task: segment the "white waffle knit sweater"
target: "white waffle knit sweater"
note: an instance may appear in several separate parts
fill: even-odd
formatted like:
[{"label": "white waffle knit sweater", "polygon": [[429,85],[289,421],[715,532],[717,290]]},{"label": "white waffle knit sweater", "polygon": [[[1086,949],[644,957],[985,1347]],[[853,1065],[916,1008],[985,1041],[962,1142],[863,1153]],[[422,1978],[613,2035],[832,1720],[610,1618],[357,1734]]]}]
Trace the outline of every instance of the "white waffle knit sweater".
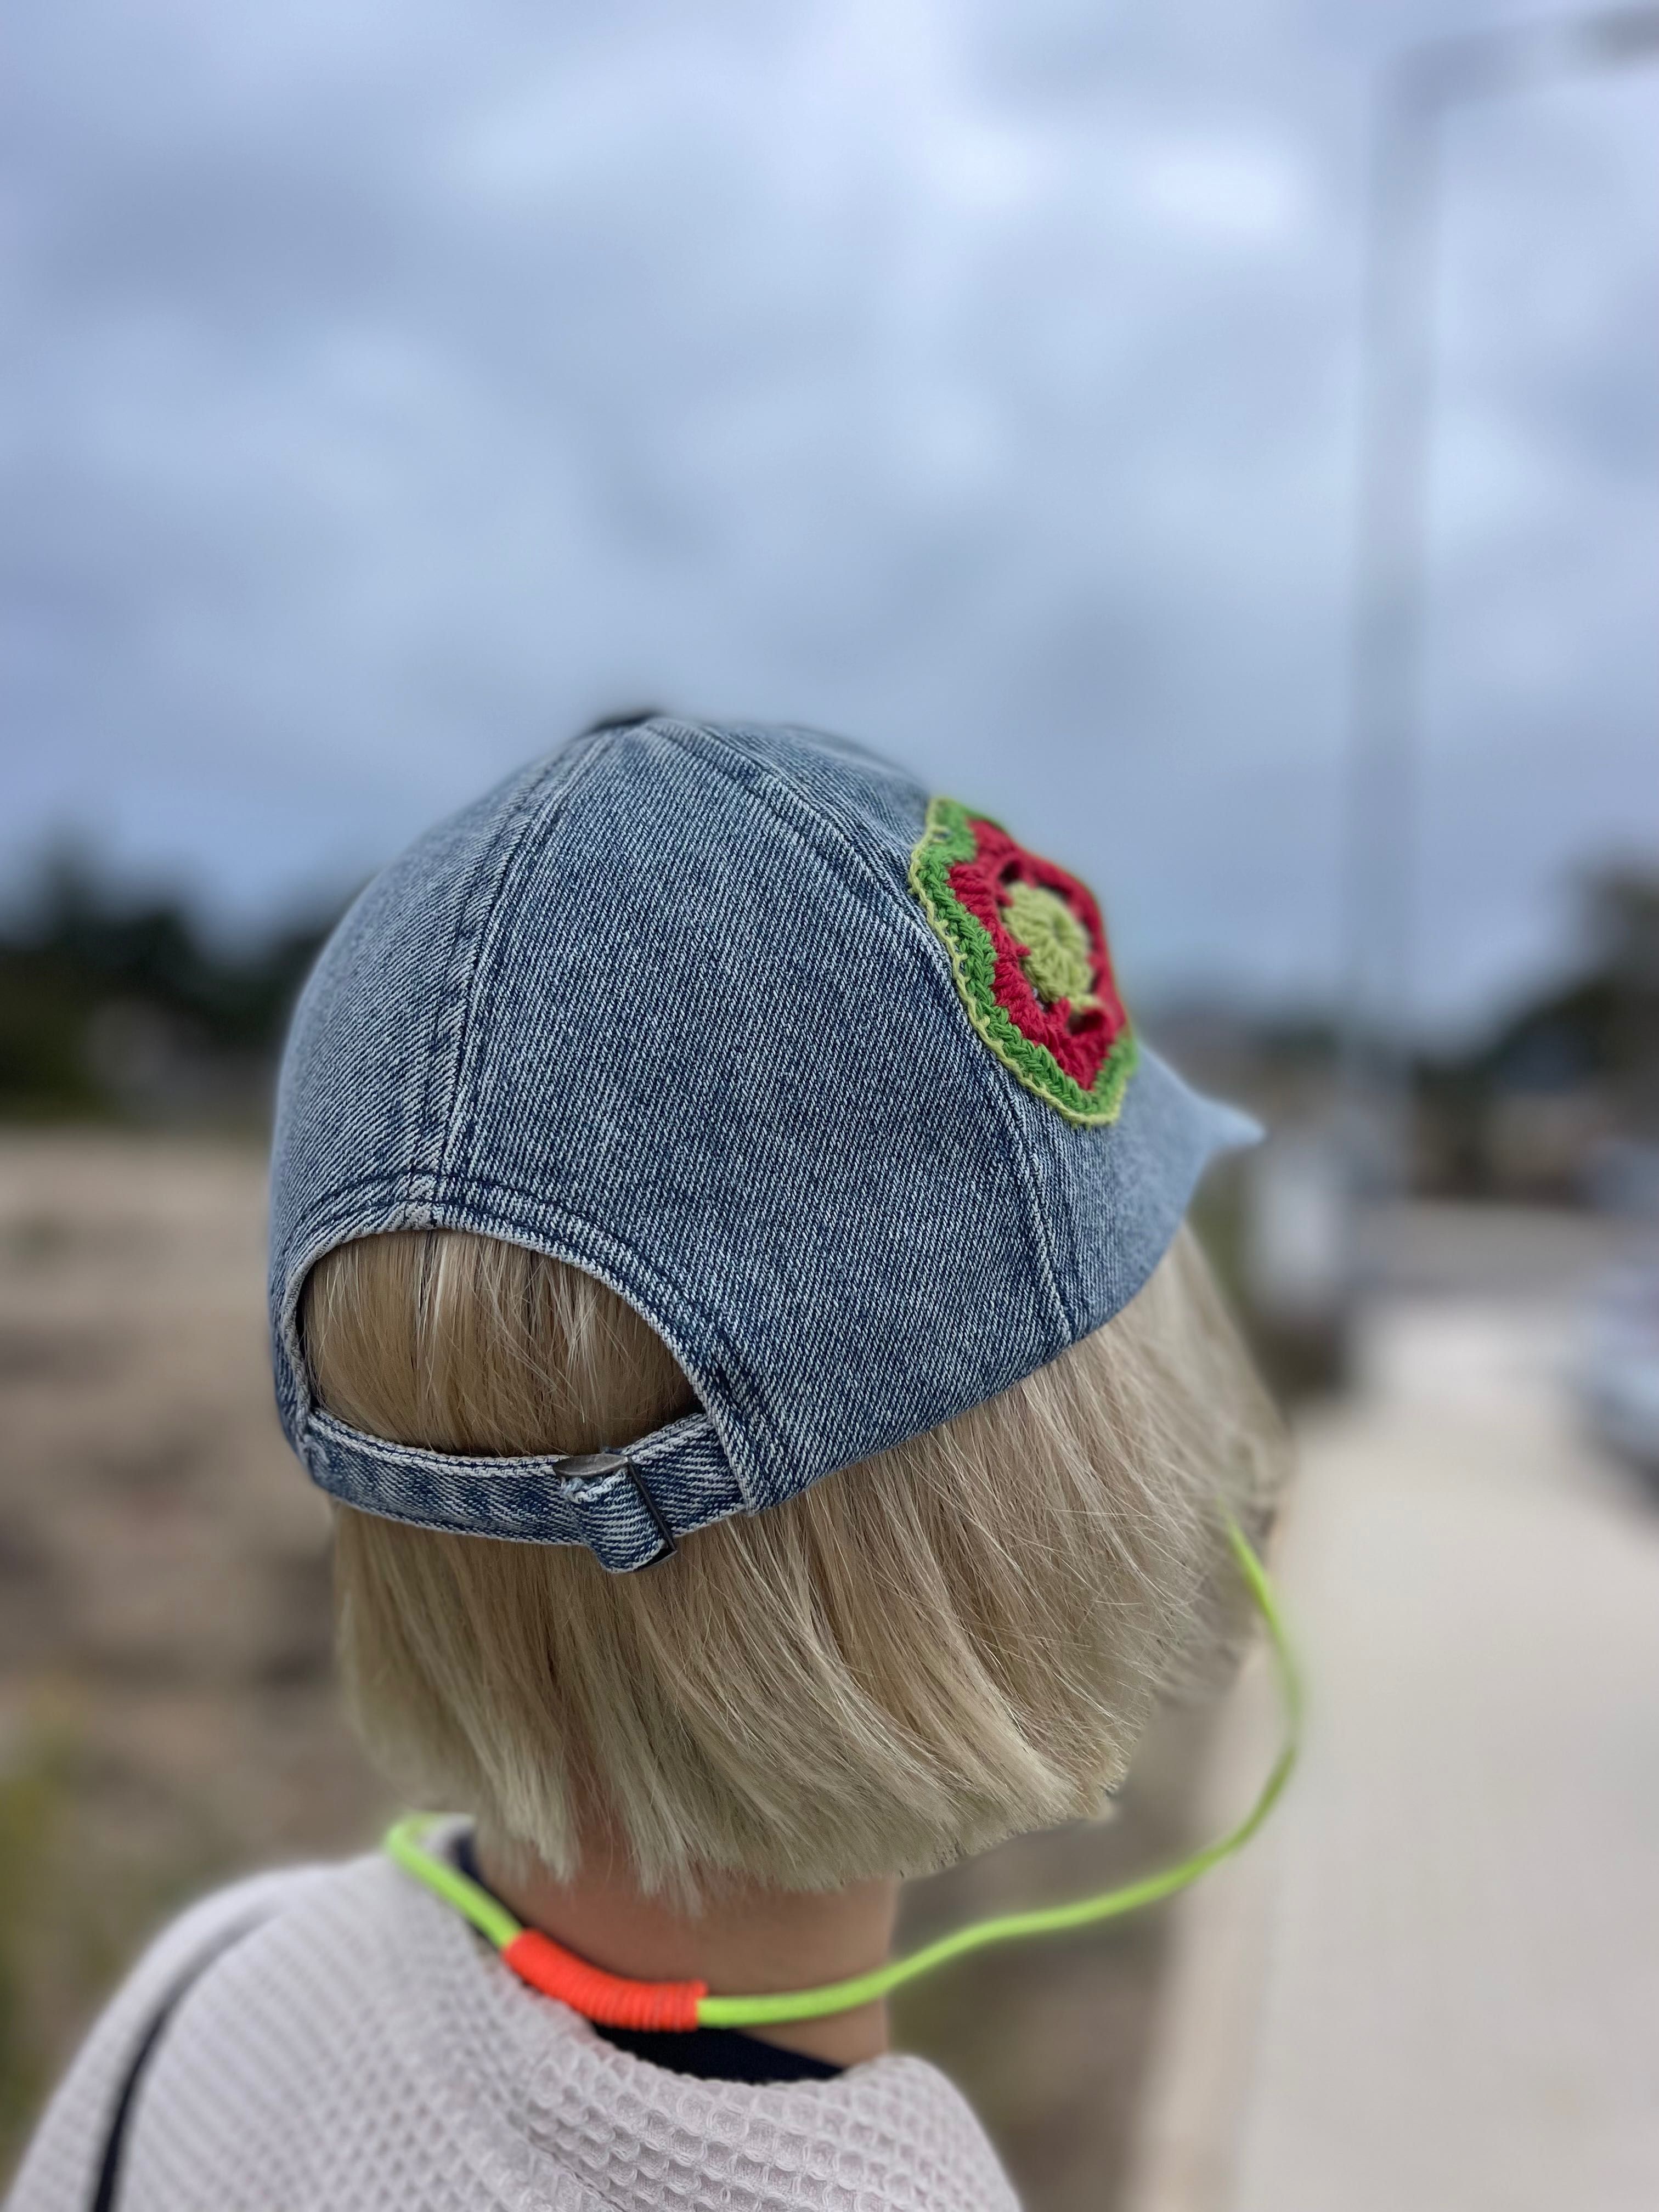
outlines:
[{"label": "white waffle knit sweater", "polygon": [[155,1943],[104,2014],[45,2115],[8,2200],[9,2212],[91,2212],[95,2173],[112,2106],[143,2030],[182,1972],[234,1929],[259,1923],[204,1971],[167,2023],[142,2080],[126,2142],[117,2212],[1018,2212],[1010,2187],[968,2106],[941,2074],[917,2058],[884,2056],[830,2080],[754,2087],[669,2073],[613,2047],[571,2010],[524,1987],[452,1910],[378,1856],[252,1880],[222,1892],[183,1917]]}]

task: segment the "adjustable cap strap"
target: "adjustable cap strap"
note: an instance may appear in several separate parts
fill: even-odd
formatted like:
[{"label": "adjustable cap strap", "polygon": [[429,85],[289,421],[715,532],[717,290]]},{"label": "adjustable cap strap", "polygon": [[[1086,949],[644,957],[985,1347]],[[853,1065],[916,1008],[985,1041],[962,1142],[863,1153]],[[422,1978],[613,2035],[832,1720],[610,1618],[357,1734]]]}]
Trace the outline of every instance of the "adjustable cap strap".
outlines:
[{"label": "adjustable cap strap", "polygon": [[313,1480],[332,1496],[360,1510],[430,1528],[522,1541],[584,1545],[612,1572],[635,1571],[672,1554],[679,1536],[746,1509],[746,1504],[713,1425],[701,1412],[668,1425],[625,1449],[577,1455],[506,1457],[446,1454],[369,1437],[314,1410],[301,1433],[301,1452]]}]

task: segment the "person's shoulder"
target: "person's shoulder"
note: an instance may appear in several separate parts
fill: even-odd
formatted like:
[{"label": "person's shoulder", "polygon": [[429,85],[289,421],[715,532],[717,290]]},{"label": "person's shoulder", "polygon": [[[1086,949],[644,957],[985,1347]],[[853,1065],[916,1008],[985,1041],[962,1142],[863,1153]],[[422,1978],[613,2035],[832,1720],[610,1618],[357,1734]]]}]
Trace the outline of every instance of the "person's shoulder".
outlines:
[{"label": "person's shoulder", "polygon": [[256,1875],[216,1892],[179,1917],[148,1954],[134,1978],[155,1984],[173,1959],[186,1980],[200,1978],[204,1994],[191,2009],[231,2027],[242,2003],[251,2027],[263,2021],[273,2006],[313,2015],[373,2007],[392,1994],[389,1984],[403,1980],[428,1900],[410,1885],[384,1853]]},{"label": "person's shoulder", "polygon": [[259,1873],[228,1883],[179,1912],[152,1938],[102,2011],[52,2100],[32,2139],[7,2203],[8,2212],[22,2212],[84,2201],[121,2087],[145,2039],[193,1983],[211,1971],[213,1965],[276,1918],[308,1905],[351,1872],[355,1862],[338,1866],[307,1864]]},{"label": "person's shoulder", "polygon": [[223,1885],[181,1910],[151,1941],[137,1962],[121,1993],[157,1990],[201,1958],[333,1887],[357,1862],[311,1863],[257,1872]]},{"label": "person's shoulder", "polygon": [[212,1960],[276,1918],[325,1897],[362,1862],[310,1863],[255,1873],[224,1885],[182,1910],[151,1938],[100,2017],[87,2050],[103,2041],[123,2045],[179,1990],[204,1971]]},{"label": "person's shoulder", "polygon": [[819,2126],[848,2160],[848,2178],[860,2175],[873,2202],[929,2208],[927,2212],[1018,2212],[1018,2201],[990,2141],[965,2097],[940,2069],[919,2056],[895,2053],[854,2067],[828,2086],[838,2094],[820,2108]]}]

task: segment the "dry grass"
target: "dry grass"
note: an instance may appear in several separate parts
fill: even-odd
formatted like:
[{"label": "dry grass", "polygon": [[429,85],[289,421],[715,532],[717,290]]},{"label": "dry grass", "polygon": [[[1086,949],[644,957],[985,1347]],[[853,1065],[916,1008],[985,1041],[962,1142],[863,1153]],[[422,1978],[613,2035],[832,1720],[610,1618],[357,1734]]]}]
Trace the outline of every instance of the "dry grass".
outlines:
[{"label": "dry grass", "polygon": [[289,1457],[271,1407],[263,1322],[263,1164],[252,1151],[105,1136],[11,1134],[0,1140],[0,2172],[10,2164],[22,2129],[102,1996],[152,1928],[189,1893],[250,1865],[361,1846],[374,1835],[382,1798],[338,1717],[331,1680],[326,1513]]}]

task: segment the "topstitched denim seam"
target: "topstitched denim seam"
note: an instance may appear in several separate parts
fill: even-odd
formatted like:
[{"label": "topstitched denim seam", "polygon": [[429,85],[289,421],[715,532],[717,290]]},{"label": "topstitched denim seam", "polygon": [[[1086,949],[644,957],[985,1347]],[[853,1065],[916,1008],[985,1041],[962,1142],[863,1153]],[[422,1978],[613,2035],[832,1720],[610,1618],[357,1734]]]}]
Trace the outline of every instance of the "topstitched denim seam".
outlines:
[{"label": "topstitched denim seam", "polygon": [[[968,1027],[946,955],[914,900],[896,898],[870,859],[846,838],[814,799],[798,786],[781,768],[768,764],[751,784],[725,771],[726,782],[766,807],[776,823],[811,851],[853,896],[856,895],[827,847],[832,839],[843,855],[857,866],[872,896],[857,902],[899,948],[921,947],[931,981],[945,982],[949,995],[947,1012]],[[999,1115],[1012,1166],[1024,1195],[1024,1226],[1040,1269],[1054,1320],[1070,1341],[1076,1336],[1076,1320],[1059,1287],[1053,1251],[1044,1225],[1037,1176],[1008,1090],[1013,1079],[981,1047],[968,1063],[975,1068],[981,1098]],[[771,800],[769,786],[787,792],[812,823],[830,835],[823,846],[815,844],[801,824]],[[720,750],[743,749],[725,744],[724,733],[703,725],[684,725],[712,743],[712,754],[699,752],[695,757],[720,771]]]},{"label": "topstitched denim seam", "polygon": [[[390,1466],[433,1469],[442,1474],[489,1480],[497,1477],[525,1483],[550,1480],[567,1483],[585,1483],[593,1494],[611,1490],[627,1480],[623,1470],[599,1478],[571,1478],[565,1470],[569,1461],[587,1455],[580,1450],[518,1455],[449,1452],[373,1436],[319,1409],[314,1410],[307,1430],[325,1446],[333,1442],[349,1448],[356,1455],[380,1459]],[[715,1434],[706,1413],[682,1415],[641,1438],[613,1442],[600,1448],[619,1456],[632,1456],[653,1438],[684,1425],[702,1423]]]},{"label": "topstitched denim seam", "polygon": [[[463,1032],[472,978],[471,963],[462,958],[483,885],[470,884],[459,900],[443,969],[444,981],[435,999],[427,1038],[427,1068],[418,1115],[411,1133],[404,1188],[404,1202],[412,1209],[422,1203],[416,1187],[426,1185],[441,1163],[459,1067],[457,1053],[441,1054],[438,1042],[459,1012]],[[530,797],[554,771],[550,761],[526,781],[507,816],[493,832],[485,850],[491,866],[505,866],[495,857],[509,851],[527,816]],[[500,880],[498,873],[489,896],[493,898]]]},{"label": "topstitched denim seam", "polygon": [[[539,854],[561,829],[568,804],[594,766],[628,733],[624,726],[593,732],[585,743],[562,784],[543,796],[543,811],[526,829],[503,866],[492,908],[482,930],[474,963],[466,1022],[457,1054],[455,1090],[441,1172],[453,1172],[455,1162],[471,1160],[477,1123],[477,1066],[474,1054],[480,1002],[493,996],[492,965],[496,947],[513,908],[514,890],[535,855]],[[465,1121],[459,1126],[454,1116],[465,1097]]]},{"label": "topstitched denim seam", "polygon": [[[455,1119],[466,1086],[467,1057],[495,919],[505,902],[516,866],[538,835],[551,835],[564,805],[597,758],[601,757],[617,733],[599,733],[597,742],[586,744],[574,760],[567,755],[556,755],[527,786],[517,802],[512,836],[501,839],[490,895],[472,930],[463,990],[465,1000],[449,1067],[448,1094],[437,1137],[437,1158],[428,1177],[434,1188],[447,1170],[455,1146]],[[476,1120],[476,1107],[470,1107],[466,1117],[469,1135]],[[460,953],[460,933],[458,929],[454,955]]]}]

